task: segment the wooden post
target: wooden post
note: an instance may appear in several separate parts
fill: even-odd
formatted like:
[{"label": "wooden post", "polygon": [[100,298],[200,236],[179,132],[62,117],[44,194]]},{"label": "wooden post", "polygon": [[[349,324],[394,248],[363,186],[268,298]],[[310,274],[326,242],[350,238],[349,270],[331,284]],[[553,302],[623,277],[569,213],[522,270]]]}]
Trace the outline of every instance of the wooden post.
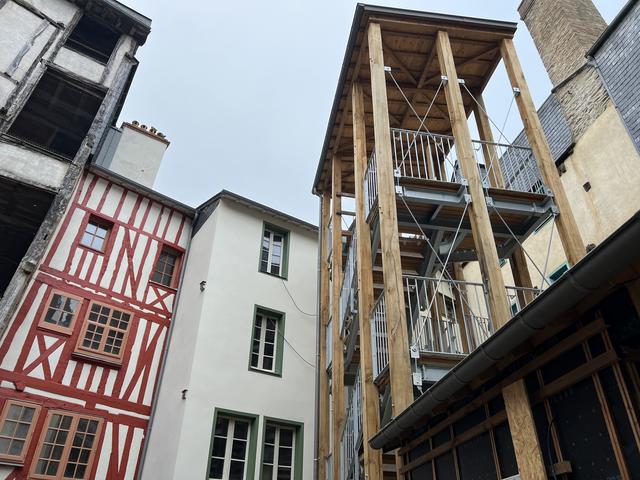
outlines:
[{"label": "wooden post", "polygon": [[483,276],[487,283],[489,305],[494,325],[496,330],[510,319],[510,315],[504,282],[499,265],[499,261],[479,171],[475,158],[471,139],[448,34],[446,31],[439,31],[436,39],[437,53],[442,75],[446,75],[445,93],[458,159],[463,175],[467,179],[471,202],[468,211],[472,227],[472,236]]},{"label": "wooden post", "polygon": [[503,39],[501,45],[501,52],[505,67],[512,86],[519,89],[516,99],[526,134],[541,173],[543,182],[552,190],[559,213],[555,218],[557,228],[568,262],[572,265],[578,262],[586,253],[585,247],[567,196],[559,176],[525,79],[514,47],[511,39]]},{"label": "wooden post", "polygon": [[344,355],[339,322],[340,310],[340,300],[342,273],[342,229],[340,212],[341,208],[341,192],[342,182],[341,159],[334,155],[332,159],[332,266],[332,278],[331,283],[332,289],[331,312],[333,325],[332,330],[333,357],[332,362],[332,383],[333,425],[333,446],[332,455],[333,479],[339,479],[341,474],[340,447],[342,432],[345,420],[344,383]]},{"label": "wooden post", "polygon": [[329,397],[329,380],[326,368],[327,343],[333,340],[326,338],[326,329],[329,319],[329,290],[330,286],[329,277],[329,271],[328,246],[332,240],[329,236],[328,231],[330,216],[330,196],[325,192],[321,199],[321,220],[320,224],[321,240],[320,249],[321,255],[320,266],[320,316],[318,320],[320,325],[319,340],[319,358],[318,362],[319,376],[318,430],[318,480],[327,480],[326,461],[330,450],[329,439],[330,429],[329,424],[330,420]]},{"label": "wooden post", "polygon": [[359,83],[355,82],[352,87],[352,102],[354,153],[357,253],[358,315],[360,338],[360,365],[363,402],[362,402],[364,467],[365,477],[369,480],[383,480],[383,464],[381,451],[371,448],[367,440],[373,436],[379,429],[380,425],[379,414],[379,392],[373,381],[372,348],[371,344],[370,315],[374,302],[373,278],[370,228],[366,220],[365,205],[364,178],[367,166],[367,159],[364,102],[362,87]]},{"label": "wooden post", "polygon": [[489,175],[490,185],[495,188],[504,188],[504,181],[499,160],[499,156],[497,150],[494,139],[489,118],[486,112],[486,108],[481,92],[475,96],[478,103],[474,107],[474,115],[479,135],[481,141],[491,143],[483,143],[482,147],[487,169],[489,169]]},{"label": "wooden post", "polygon": [[413,387],[411,381],[411,370],[409,350],[408,330],[405,315],[404,295],[397,220],[396,197],[390,131],[381,28],[378,23],[370,23],[368,29],[368,40],[374,125],[375,150],[377,166],[378,208],[382,255],[389,355],[389,368],[392,402],[392,413],[395,417],[413,402]]},{"label": "wooden post", "polygon": [[[469,210],[474,242],[483,275],[487,282],[489,305],[495,330],[506,323],[511,317],[505,288],[479,173],[475,159],[452,52],[447,32],[439,30],[436,41],[438,58],[442,74],[448,77],[445,91],[458,158],[463,173],[468,182],[468,187],[472,201]],[[520,474],[522,480],[539,480],[546,479],[546,473],[538,442],[524,382],[520,380],[503,389],[503,394]]]},{"label": "wooden post", "polygon": [[548,480],[542,456],[524,380],[520,379],[504,388],[502,391],[518,467],[521,480]]},{"label": "wooden post", "polygon": [[[529,288],[533,288],[533,285],[528,267],[527,260],[522,247],[516,246],[509,259],[510,266],[514,280],[515,286]],[[521,309],[533,300],[533,291],[518,291],[517,294]]]}]

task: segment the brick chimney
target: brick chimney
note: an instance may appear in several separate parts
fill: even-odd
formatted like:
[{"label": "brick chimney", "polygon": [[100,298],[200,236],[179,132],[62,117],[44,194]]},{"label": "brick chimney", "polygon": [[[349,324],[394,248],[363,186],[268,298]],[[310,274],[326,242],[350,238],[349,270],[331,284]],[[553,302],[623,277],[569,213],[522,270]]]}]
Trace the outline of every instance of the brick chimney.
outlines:
[{"label": "brick chimney", "polygon": [[608,97],[595,69],[587,63],[586,53],[608,26],[591,0],[523,0],[517,10],[531,35],[552,83],[554,87],[553,92],[559,100],[573,134],[574,141],[578,140],[586,130],[605,109],[608,101]]},{"label": "brick chimney", "polygon": [[137,121],[123,123],[119,132],[115,131],[113,136],[107,139],[104,156],[99,154],[98,163],[120,175],[152,189],[154,184],[163,156],[170,143],[165,136],[155,128],[141,124]]}]

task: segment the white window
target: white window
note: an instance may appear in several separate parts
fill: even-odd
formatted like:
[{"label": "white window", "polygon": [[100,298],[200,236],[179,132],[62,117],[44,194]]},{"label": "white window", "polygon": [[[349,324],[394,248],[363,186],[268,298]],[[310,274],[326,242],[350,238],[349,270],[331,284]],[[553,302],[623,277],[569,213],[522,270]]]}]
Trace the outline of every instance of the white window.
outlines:
[{"label": "white window", "polygon": [[283,231],[279,231],[271,227],[265,225],[263,232],[260,265],[260,271],[283,277],[286,277],[286,254],[287,246],[286,244],[288,235]]},{"label": "white window", "polygon": [[246,480],[247,460],[249,442],[250,420],[223,416],[218,416],[216,421],[213,438],[208,479],[235,480]]},{"label": "white window", "polygon": [[256,313],[253,332],[251,356],[251,368],[277,373],[278,364],[277,359],[279,343],[278,340],[280,317],[272,314],[259,310]]},{"label": "white window", "polygon": [[261,480],[290,480],[294,479],[295,437],[295,428],[271,424],[267,424],[265,431],[265,439],[263,449],[263,459]]}]

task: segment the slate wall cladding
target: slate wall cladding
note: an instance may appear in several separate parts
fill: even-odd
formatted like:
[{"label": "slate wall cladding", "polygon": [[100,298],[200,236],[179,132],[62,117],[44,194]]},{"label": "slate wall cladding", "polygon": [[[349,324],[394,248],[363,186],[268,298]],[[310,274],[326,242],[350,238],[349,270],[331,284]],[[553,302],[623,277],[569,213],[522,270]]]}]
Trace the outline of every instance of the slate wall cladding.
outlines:
[{"label": "slate wall cladding", "polygon": [[[562,107],[555,95],[551,94],[537,111],[554,160],[558,161],[573,144],[573,138],[571,130],[564,116]],[[508,187],[524,190],[536,190],[536,182],[539,173],[535,159],[531,153],[526,161],[528,165],[525,169],[521,169],[522,158],[516,154],[515,149],[508,149],[500,160],[502,170]],[[514,145],[530,147],[526,135],[523,129],[513,141]],[[530,174],[536,172],[535,176]]]},{"label": "slate wall cladding", "polygon": [[596,61],[601,76],[637,149],[640,153],[640,1],[636,1],[630,8],[593,55]]}]

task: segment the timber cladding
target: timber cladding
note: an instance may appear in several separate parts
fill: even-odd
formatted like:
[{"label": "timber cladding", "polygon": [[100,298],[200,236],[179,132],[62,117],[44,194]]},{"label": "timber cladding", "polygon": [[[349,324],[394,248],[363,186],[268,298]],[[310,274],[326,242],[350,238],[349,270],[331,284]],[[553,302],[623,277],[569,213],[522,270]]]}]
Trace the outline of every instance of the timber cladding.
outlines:
[{"label": "timber cladding", "polygon": [[[171,319],[177,289],[150,280],[163,247],[183,255],[190,235],[191,219],[175,209],[93,173],[85,173],[79,183],[69,207],[0,345],[0,411],[9,400],[33,403],[43,410],[35,421],[35,430],[25,448],[23,466],[14,470],[17,479],[32,466],[42,451],[40,437],[59,410],[69,420],[70,430],[83,428],[87,423],[81,419],[97,419],[100,428],[95,433],[92,458],[87,467],[88,478],[133,478],[138,467],[138,459],[149,418],[159,368]],[[108,231],[98,249],[86,239],[97,233],[90,225],[97,217]]]},{"label": "timber cladding", "polygon": [[404,462],[403,473],[410,473],[410,478],[431,479],[503,479],[519,473],[504,402],[505,386],[524,381],[525,390],[532,408],[536,434],[548,474],[555,473],[559,479],[569,472],[574,479],[614,478],[631,479],[634,473],[640,471],[640,430],[638,424],[640,409],[640,351],[638,347],[640,336],[640,319],[625,289],[619,289],[577,320],[560,322],[565,328],[549,327],[532,341],[527,352],[519,351],[512,362],[478,385],[464,396],[451,400],[446,408],[436,412],[405,439],[400,449]]}]

